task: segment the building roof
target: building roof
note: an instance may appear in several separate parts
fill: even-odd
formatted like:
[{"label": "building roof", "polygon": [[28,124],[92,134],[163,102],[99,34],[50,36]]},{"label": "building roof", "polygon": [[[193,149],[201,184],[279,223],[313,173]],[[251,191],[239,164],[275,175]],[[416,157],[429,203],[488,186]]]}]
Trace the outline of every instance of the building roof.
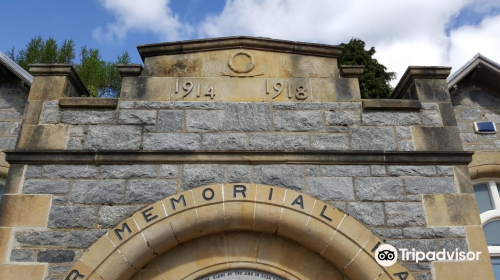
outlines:
[{"label": "building roof", "polygon": [[479,53],[478,53],[474,56],[466,63],[451,75],[447,78],[448,88],[452,88],[453,87],[470,74],[475,75],[472,78],[473,81],[475,77],[477,77],[478,72],[481,72],[480,76],[485,77],[484,80],[494,81],[498,81],[500,78],[500,64],[495,62],[494,61]]},{"label": "building roof", "polygon": [[5,54],[4,53],[0,51],[0,64],[2,65],[10,71],[22,81],[27,85],[30,87],[34,77],[22,68]]}]

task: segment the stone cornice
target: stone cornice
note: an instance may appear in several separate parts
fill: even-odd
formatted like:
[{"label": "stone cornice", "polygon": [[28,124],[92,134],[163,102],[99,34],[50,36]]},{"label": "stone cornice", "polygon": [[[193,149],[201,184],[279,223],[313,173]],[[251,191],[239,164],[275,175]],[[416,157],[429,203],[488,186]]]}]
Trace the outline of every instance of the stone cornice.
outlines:
[{"label": "stone cornice", "polygon": [[449,75],[452,67],[430,66],[409,66],[394,89],[392,96],[394,98],[400,98],[406,91],[414,79],[446,79]]},{"label": "stone cornice", "polygon": [[434,152],[420,151],[399,152],[395,151],[139,151],[133,150],[111,151],[78,151],[56,150],[8,150],[6,154],[6,160],[11,164],[129,164],[152,163],[191,164],[197,163],[216,164],[364,164],[392,164],[415,165],[423,164],[448,165],[466,165],[471,163],[473,152],[465,151]]},{"label": "stone cornice", "polygon": [[73,85],[78,93],[82,96],[90,96],[88,90],[84,84],[74,68],[72,64],[29,64],[29,73],[34,76],[66,76]]},{"label": "stone cornice", "polygon": [[309,43],[281,40],[260,37],[238,36],[233,37],[227,37],[208,39],[194,40],[142,45],[136,46],[139,52],[143,61],[147,57],[163,55],[170,55],[186,53],[201,52],[219,50],[243,48],[277,52],[282,52],[306,55],[328,57],[336,58],[341,55],[343,47],[339,46]]}]

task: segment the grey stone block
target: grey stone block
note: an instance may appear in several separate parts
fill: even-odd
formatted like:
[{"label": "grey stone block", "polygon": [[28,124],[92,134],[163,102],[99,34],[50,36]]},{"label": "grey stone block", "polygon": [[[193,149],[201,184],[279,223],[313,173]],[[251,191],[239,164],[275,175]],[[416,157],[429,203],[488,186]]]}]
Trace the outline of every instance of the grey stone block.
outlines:
[{"label": "grey stone block", "polygon": [[[54,264],[49,264],[47,270],[49,273],[49,274],[53,273],[60,274],[68,272],[70,266],[66,265],[59,265],[55,266]],[[75,257],[78,258],[77,255],[77,253],[75,253]],[[53,280],[59,280],[57,279],[53,278],[55,279]]]},{"label": "grey stone block", "polygon": [[37,258],[37,262],[59,263],[64,263],[73,262],[75,257],[75,252],[71,250],[44,250],[46,251],[42,251],[38,252]]},{"label": "grey stone block", "polygon": [[200,149],[201,141],[201,137],[199,134],[191,133],[166,133],[158,134],[148,133],[144,135],[143,146],[144,150],[169,150],[173,151],[190,150],[196,150]]},{"label": "grey stone block", "polygon": [[83,137],[85,135],[85,131],[84,126],[77,125],[73,125],[71,126],[69,131],[70,137]]},{"label": "grey stone block", "polygon": [[[390,240],[386,241],[393,246],[397,249],[407,249],[411,252],[413,248],[417,251],[421,251],[425,253],[433,251],[434,252],[438,251],[438,247],[435,240],[430,239],[418,240],[411,240],[400,239],[396,240]],[[415,261],[414,259],[410,259],[410,261]],[[400,253],[399,250],[398,253]]]},{"label": "grey stone block", "polygon": [[69,203],[69,197],[67,196],[52,196],[52,204],[54,205],[58,205],[65,204]]},{"label": "grey stone block", "polygon": [[425,215],[422,204],[418,202],[391,202],[385,204],[385,207],[387,219],[387,224],[390,226],[422,226],[426,225]]},{"label": "grey stone block", "polygon": [[348,127],[346,126],[327,126],[326,129],[328,132],[337,133],[347,133],[348,131]]},{"label": "grey stone block", "polygon": [[443,125],[441,115],[439,112],[440,111],[425,111],[421,112],[422,123],[423,125],[432,126],[441,126]]},{"label": "grey stone block", "polygon": [[403,229],[405,238],[419,239],[430,238],[442,238],[446,236],[447,229],[443,227],[431,227],[427,228],[407,228]]},{"label": "grey stone block", "polygon": [[370,228],[371,231],[375,234],[376,234],[382,238],[395,239],[402,238],[402,230],[397,228]]},{"label": "grey stone block", "polygon": [[18,135],[20,131],[21,123],[22,122],[13,122],[11,128],[10,126],[9,134],[12,135]]},{"label": "grey stone block", "polygon": [[414,151],[415,149],[414,145],[412,140],[402,140],[398,141],[398,146],[400,151]]},{"label": "grey stone block", "polygon": [[45,101],[43,104],[43,109],[59,109],[59,101]]},{"label": "grey stone block", "polygon": [[178,176],[178,172],[179,166],[177,165],[160,165],[159,176],[159,178],[172,179],[176,179]]},{"label": "grey stone block", "polygon": [[125,180],[79,180],[74,182],[72,192],[70,198],[73,203],[86,204],[115,204],[124,202],[125,188]]},{"label": "grey stone block", "polygon": [[309,148],[309,136],[301,134],[276,134],[258,133],[254,133],[249,135],[249,146],[251,150],[304,150]]},{"label": "grey stone block", "polygon": [[116,123],[117,119],[117,111],[101,110],[83,110],[79,111],[73,110],[68,110],[66,111],[61,111],[61,118],[60,122],[68,124],[112,124]]},{"label": "grey stone block", "polygon": [[336,111],[325,111],[325,113],[326,125],[331,126],[342,126],[355,125],[360,123],[361,121],[361,115],[360,111],[356,110],[350,111],[334,110]]},{"label": "grey stone block", "polygon": [[422,105],[422,110],[436,110],[440,107],[438,107],[438,103],[427,103],[425,102],[420,104]]},{"label": "grey stone block", "polygon": [[130,109],[134,108],[134,102],[132,101],[120,101],[118,107],[121,109]]},{"label": "grey stone block", "polygon": [[420,262],[419,260],[419,263],[404,263],[404,266],[411,271],[424,271],[429,270],[429,272],[432,268],[432,264],[428,262]]},{"label": "grey stone block", "polygon": [[105,230],[100,229],[102,230],[78,230],[69,232],[69,236],[68,245],[69,248],[84,248],[84,249],[88,248],[103,235],[108,231]]},{"label": "grey stone block", "polygon": [[27,179],[32,178],[37,178],[42,177],[42,166],[38,165],[28,165],[26,168],[25,174],[25,178]]},{"label": "grey stone block", "polygon": [[229,131],[269,131],[271,127],[271,120],[270,105],[263,103],[226,103],[223,108],[226,110],[225,129]]},{"label": "grey stone block", "polygon": [[136,108],[145,109],[167,109],[172,108],[172,102],[160,101],[136,101],[134,104],[135,109]]},{"label": "grey stone block", "polygon": [[118,123],[123,124],[136,124],[145,125],[149,124],[152,125],[156,124],[157,111],[153,110],[120,110],[118,121]]},{"label": "grey stone block", "polygon": [[460,133],[460,138],[462,142],[477,142],[477,134],[473,133]]},{"label": "grey stone block", "polygon": [[460,119],[473,120],[478,120],[480,117],[479,110],[474,108],[475,109],[464,109],[461,111],[460,112]]},{"label": "grey stone block", "polygon": [[174,107],[180,109],[214,109],[216,108],[216,104],[213,102],[173,102]]},{"label": "grey stone block", "polygon": [[405,195],[403,186],[401,178],[379,177],[366,177],[364,178],[355,178],[356,193],[359,199],[369,201],[385,201],[402,200]]},{"label": "grey stone block", "polygon": [[276,110],[293,110],[297,109],[297,103],[293,102],[273,102],[272,105],[273,109]]},{"label": "grey stone block", "polygon": [[10,126],[10,122],[6,122],[0,121],[0,131],[2,132],[7,130]]},{"label": "grey stone block", "polygon": [[448,252],[454,252],[457,248],[459,252],[468,252],[469,250],[466,239],[440,239],[439,242],[439,249],[440,251],[444,249]]},{"label": "grey stone block", "polygon": [[70,186],[70,180],[60,180],[56,181],[52,180],[39,180],[26,180],[23,189],[23,193],[28,194],[65,194],[69,192]]},{"label": "grey stone block", "polygon": [[497,124],[500,123],[500,114],[485,114],[485,116],[487,119],[489,121],[497,123]]},{"label": "grey stone block", "polygon": [[68,143],[66,147],[67,150],[82,150],[83,148],[83,144],[84,140],[83,137],[70,137],[68,141]]},{"label": "grey stone block", "polygon": [[0,111],[0,119],[5,120],[22,119],[23,117],[23,111],[7,111],[4,110]]},{"label": "grey stone block", "polygon": [[34,260],[34,251],[30,250],[23,250],[13,249],[11,252],[10,261],[13,262],[33,262]]},{"label": "grey stone block", "polygon": [[182,131],[184,126],[184,111],[170,110],[160,110],[158,114],[158,132],[167,132]]},{"label": "grey stone block", "polygon": [[362,127],[356,128],[354,127],[350,129],[351,141],[351,145],[353,150],[396,150],[396,142],[394,137],[394,133],[392,128],[372,128]]},{"label": "grey stone block", "polygon": [[57,110],[43,110],[41,115],[40,118],[40,123],[43,124],[56,124],[60,122],[61,114],[61,112]]},{"label": "grey stone block", "polygon": [[436,175],[436,171],[434,166],[412,166],[404,165],[402,166],[387,166],[387,173],[392,176],[432,176]]},{"label": "grey stone block", "polygon": [[437,174],[443,176],[453,176],[454,174],[453,167],[451,166],[437,166]]},{"label": "grey stone block", "polygon": [[318,177],[316,176],[321,176],[320,173],[320,166],[316,165],[308,165],[310,166],[306,166],[306,176],[313,176]]},{"label": "grey stone block", "polygon": [[225,120],[225,116],[224,111],[220,110],[190,110],[186,112],[186,130],[193,132],[202,132],[219,131],[223,130]]},{"label": "grey stone block", "polygon": [[92,206],[52,206],[50,212],[48,222],[48,228],[92,228],[94,225],[96,210],[96,208]]},{"label": "grey stone block", "polygon": [[333,200],[350,201],[355,200],[354,193],[353,183],[351,177],[308,177],[307,180],[308,187],[307,190],[308,193],[317,197],[322,200]]},{"label": "grey stone block", "polygon": [[449,230],[448,237],[466,237],[466,231],[465,227],[450,227]]},{"label": "grey stone block", "polygon": [[177,180],[153,180],[155,181],[147,180],[129,180],[127,183],[126,190],[125,203],[148,203],[157,201],[165,197],[176,194],[177,189]]},{"label": "grey stone block", "polygon": [[137,210],[143,206],[134,206],[128,205],[126,206],[102,206],[99,208],[98,219],[99,224],[104,228],[110,228],[114,226],[119,222],[130,216]]},{"label": "grey stone block", "polygon": [[322,176],[327,176],[331,177],[340,176],[370,176],[370,171],[369,166],[363,165],[321,165],[320,168]]},{"label": "grey stone block", "polygon": [[43,165],[43,177],[55,179],[62,178],[93,178],[97,177],[98,173],[98,168],[94,165]]},{"label": "grey stone block", "polygon": [[434,279],[431,272],[426,272],[424,273],[414,273],[415,279],[418,280],[432,280]]},{"label": "grey stone block", "polygon": [[114,126],[89,126],[88,133],[84,145],[84,149],[100,150],[98,149],[111,150],[134,149],[140,149],[142,129],[140,126],[120,125]]},{"label": "grey stone block", "polygon": [[202,145],[202,149],[207,150],[248,150],[248,142],[247,135],[243,133],[207,133],[203,134]]},{"label": "grey stone block", "polygon": [[408,127],[396,127],[396,133],[398,138],[401,139],[411,139],[411,129]]},{"label": "grey stone block", "polygon": [[384,225],[385,221],[384,220],[384,216],[382,203],[349,203],[348,208],[349,215],[366,225]]},{"label": "grey stone block", "polygon": [[104,165],[100,167],[100,177],[104,179],[119,179],[140,178],[156,178],[158,166],[156,165]]},{"label": "grey stone block", "polygon": [[273,114],[274,129],[278,131],[318,131],[323,130],[323,118],[321,112],[317,111],[278,111]]},{"label": "grey stone block", "polygon": [[456,193],[457,189],[454,178],[450,177],[438,177],[434,178],[405,178],[405,184],[407,192],[416,194],[425,193]]},{"label": "grey stone block", "polygon": [[16,144],[17,139],[17,135],[16,137],[0,137],[0,147],[4,149],[14,149]]},{"label": "grey stone block", "polygon": [[295,190],[302,190],[304,184],[303,171],[302,166],[292,165],[258,165],[253,167],[253,182],[255,183],[264,184],[283,187]]},{"label": "grey stone block", "polygon": [[349,138],[347,134],[320,134],[318,135],[311,135],[310,138],[311,144],[311,148],[317,150],[350,150],[349,143]]},{"label": "grey stone block", "polygon": [[224,165],[210,165],[183,165],[182,169],[181,178],[181,189],[186,190],[201,186],[207,185],[215,183],[221,183],[225,182],[226,168]]},{"label": "grey stone block", "polygon": [[465,131],[469,130],[467,128],[467,123],[459,122],[457,125],[457,126],[460,132],[461,131]]},{"label": "grey stone block", "polygon": [[157,127],[154,125],[145,125],[147,126],[143,126],[144,132],[157,132]]},{"label": "grey stone block", "polygon": [[43,232],[35,231],[29,232],[20,232],[16,233],[16,239],[23,247],[42,246],[63,246],[67,244],[68,238],[68,233],[60,231],[41,231]]},{"label": "grey stone block", "polygon": [[370,167],[371,171],[371,175],[374,176],[386,176],[386,167],[382,165],[371,165]]},{"label": "grey stone block", "polygon": [[392,112],[388,111],[363,111],[362,116],[362,123],[366,125],[370,125],[379,126],[383,125],[390,126],[403,126],[418,125],[423,123],[418,112],[402,111],[396,111]]},{"label": "grey stone block", "polygon": [[231,183],[236,183],[240,182],[242,183],[251,182],[251,166],[247,165],[228,165],[228,182]]},{"label": "grey stone block", "polygon": [[347,203],[338,201],[331,201],[330,204],[335,208],[343,212],[344,213],[348,212],[347,211]]}]

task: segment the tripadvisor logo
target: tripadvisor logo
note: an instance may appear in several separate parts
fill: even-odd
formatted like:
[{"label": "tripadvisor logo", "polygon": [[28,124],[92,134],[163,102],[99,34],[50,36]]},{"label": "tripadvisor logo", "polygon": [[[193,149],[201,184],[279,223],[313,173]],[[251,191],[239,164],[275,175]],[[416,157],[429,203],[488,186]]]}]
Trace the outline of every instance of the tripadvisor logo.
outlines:
[{"label": "tripadvisor logo", "polygon": [[[448,251],[445,249],[436,252],[432,251],[425,253],[421,251],[416,251],[413,247],[411,250],[403,248],[399,250],[402,261],[414,261],[417,263],[420,261],[432,261],[439,260],[437,261],[452,260],[464,261],[467,260],[471,261],[474,260],[479,260],[479,255],[483,252],[466,252],[455,249],[455,251]],[[398,250],[392,246],[393,245],[385,244],[378,247],[375,252],[375,257],[378,264],[382,266],[387,267],[391,266],[397,261],[398,255]]]}]

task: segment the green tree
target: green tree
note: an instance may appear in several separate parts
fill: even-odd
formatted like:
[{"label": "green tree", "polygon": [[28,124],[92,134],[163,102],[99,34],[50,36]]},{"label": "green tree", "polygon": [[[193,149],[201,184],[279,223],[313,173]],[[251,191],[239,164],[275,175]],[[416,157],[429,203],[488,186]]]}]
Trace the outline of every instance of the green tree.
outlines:
[{"label": "green tree", "polygon": [[369,50],[365,50],[365,42],[357,38],[352,38],[349,43],[343,43],[340,45],[344,47],[342,55],[338,60],[338,65],[361,65],[365,66],[363,74],[359,80],[360,84],[360,89],[362,98],[370,98],[374,99],[385,98],[390,98],[393,90],[389,82],[397,77],[395,72],[387,72],[387,68],[372,57],[375,53],[375,47],[371,47]]},{"label": "green tree", "polygon": [[75,62],[75,45],[74,41],[70,39],[65,40],[61,45],[57,44],[56,40],[50,37],[46,41],[40,36],[31,39],[28,43],[25,48],[20,50],[16,56],[14,48],[6,54],[27,71],[28,65],[35,63],[59,63],[74,64],[75,69],[84,83],[87,87],[92,97],[112,97],[119,96],[122,80],[118,72],[116,65],[118,63],[122,63],[126,64],[131,62],[131,58],[127,52],[117,57],[117,60],[113,62],[103,60],[98,49],[90,48],[83,46],[80,51],[79,60]]}]

